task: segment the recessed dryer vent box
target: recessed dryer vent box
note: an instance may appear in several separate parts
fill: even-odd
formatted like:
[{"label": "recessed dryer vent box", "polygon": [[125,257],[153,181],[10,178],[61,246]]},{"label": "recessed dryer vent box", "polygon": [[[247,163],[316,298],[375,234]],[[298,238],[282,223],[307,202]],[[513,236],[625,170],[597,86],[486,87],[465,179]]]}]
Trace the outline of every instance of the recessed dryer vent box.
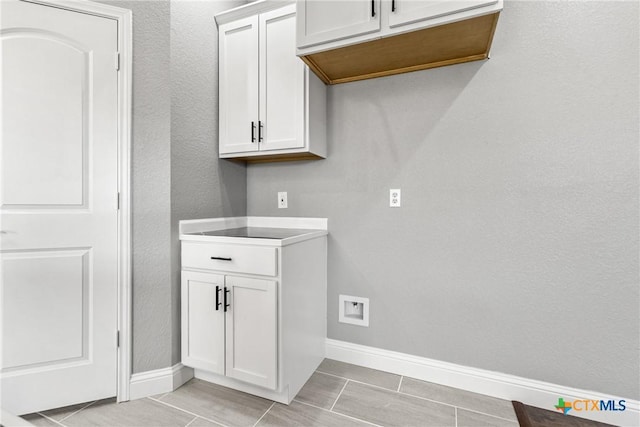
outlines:
[{"label": "recessed dryer vent box", "polygon": [[345,295],[339,295],[339,322],[368,327],[369,325],[369,299],[365,298]]}]

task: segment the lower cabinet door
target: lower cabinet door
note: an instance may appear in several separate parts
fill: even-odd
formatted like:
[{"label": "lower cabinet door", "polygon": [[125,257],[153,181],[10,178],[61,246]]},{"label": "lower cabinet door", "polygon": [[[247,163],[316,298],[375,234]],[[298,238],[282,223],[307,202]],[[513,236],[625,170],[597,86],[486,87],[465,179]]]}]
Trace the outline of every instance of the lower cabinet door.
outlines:
[{"label": "lower cabinet door", "polygon": [[226,276],[226,287],[229,292],[227,296],[229,306],[226,313],[226,376],[271,389],[277,389],[277,283],[274,281],[232,276]]},{"label": "lower cabinet door", "polygon": [[224,276],[214,274],[183,271],[181,283],[181,309],[182,335],[181,339],[182,351],[182,363],[187,366],[200,369],[219,374],[224,375],[225,340],[224,291]]}]

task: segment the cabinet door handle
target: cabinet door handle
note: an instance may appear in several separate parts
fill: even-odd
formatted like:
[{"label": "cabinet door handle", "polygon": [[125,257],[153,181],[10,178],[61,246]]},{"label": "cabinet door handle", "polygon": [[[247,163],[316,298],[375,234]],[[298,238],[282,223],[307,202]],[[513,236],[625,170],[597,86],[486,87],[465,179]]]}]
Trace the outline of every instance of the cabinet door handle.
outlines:
[{"label": "cabinet door handle", "polygon": [[371,0],[371,16],[374,17],[376,16],[375,7],[375,0]]},{"label": "cabinet door handle", "polygon": [[227,296],[230,291],[226,286],[224,289],[224,312],[227,312],[227,307],[231,306],[230,305],[228,302],[228,298]]},{"label": "cabinet door handle", "polygon": [[211,259],[214,260],[228,261],[232,261],[232,258],[228,257],[230,258],[224,257],[218,257],[212,256]]},{"label": "cabinet door handle", "polygon": [[255,142],[255,123],[253,120],[251,123],[251,141],[252,143]]},{"label": "cabinet door handle", "polygon": [[218,286],[216,286],[216,311],[218,311],[221,304],[219,300],[219,296],[221,288]]},{"label": "cabinet door handle", "polygon": [[263,140],[262,132],[263,128],[263,125],[261,121],[259,121],[258,124],[259,124],[258,129],[258,142],[262,142]]},{"label": "cabinet door handle", "polygon": [[391,5],[391,11],[394,12],[395,12],[395,0],[392,0]]}]

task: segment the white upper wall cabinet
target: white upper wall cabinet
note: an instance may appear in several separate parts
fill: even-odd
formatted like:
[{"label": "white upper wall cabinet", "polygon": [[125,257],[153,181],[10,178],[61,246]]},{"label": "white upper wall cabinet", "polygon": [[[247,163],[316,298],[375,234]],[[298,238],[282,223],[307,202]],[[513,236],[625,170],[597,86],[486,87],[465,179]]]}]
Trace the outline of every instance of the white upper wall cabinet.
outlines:
[{"label": "white upper wall cabinet", "polygon": [[298,15],[305,18],[303,25],[298,25],[297,42],[299,47],[308,47],[332,41],[355,37],[380,31],[380,0],[368,1],[344,1],[329,0],[325,1],[298,1]]},{"label": "white upper wall cabinet", "polygon": [[219,153],[221,158],[232,158],[255,162],[326,158],[325,120],[326,116],[326,87],[296,55],[296,5],[290,2],[257,1],[215,16],[219,29],[219,127]]},{"label": "white upper wall cabinet", "polygon": [[[495,0],[432,0],[428,1],[412,0],[391,0],[390,4],[387,8],[388,15],[388,27],[391,29],[401,26],[418,22],[431,20],[433,19],[482,7],[494,5],[499,1]],[[389,33],[395,33],[392,29]]]},{"label": "white upper wall cabinet", "polygon": [[346,0],[338,1],[316,0],[297,0],[298,9],[297,30],[297,53],[326,84],[334,84],[454,64],[487,58],[503,0]]}]

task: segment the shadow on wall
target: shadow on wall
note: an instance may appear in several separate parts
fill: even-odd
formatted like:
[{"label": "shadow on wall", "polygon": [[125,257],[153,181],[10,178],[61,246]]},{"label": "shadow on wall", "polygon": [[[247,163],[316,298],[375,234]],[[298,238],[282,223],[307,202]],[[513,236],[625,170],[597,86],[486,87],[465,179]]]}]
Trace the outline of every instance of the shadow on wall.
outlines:
[{"label": "shadow on wall", "polygon": [[[478,61],[467,64],[430,70],[429,72],[417,72],[338,85],[328,86],[328,155],[335,164],[332,169],[341,173],[332,176],[336,185],[346,184],[352,191],[366,190],[373,184],[381,181],[388,182],[415,155],[416,151],[425,149],[425,142],[486,61]],[[337,145],[353,143],[366,150],[366,154],[359,149],[337,149]],[[384,158],[385,168],[381,170],[379,158]],[[341,156],[331,157],[338,150]],[[344,117],[351,118],[347,122]]]},{"label": "shadow on wall", "polygon": [[[219,183],[225,183],[228,185],[222,185],[220,189],[220,198],[222,205],[222,217],[245,216],[247,203],[246,194],[246,167],[245,163],[219,159],[217,159]],[[245,191],[238,191],[239,188],[245,189]],[[227,184],[233,183],[232,186]],[[244,182],[237,182],[239,180]],[[214,192],[216,189],[212,189]]]}]

